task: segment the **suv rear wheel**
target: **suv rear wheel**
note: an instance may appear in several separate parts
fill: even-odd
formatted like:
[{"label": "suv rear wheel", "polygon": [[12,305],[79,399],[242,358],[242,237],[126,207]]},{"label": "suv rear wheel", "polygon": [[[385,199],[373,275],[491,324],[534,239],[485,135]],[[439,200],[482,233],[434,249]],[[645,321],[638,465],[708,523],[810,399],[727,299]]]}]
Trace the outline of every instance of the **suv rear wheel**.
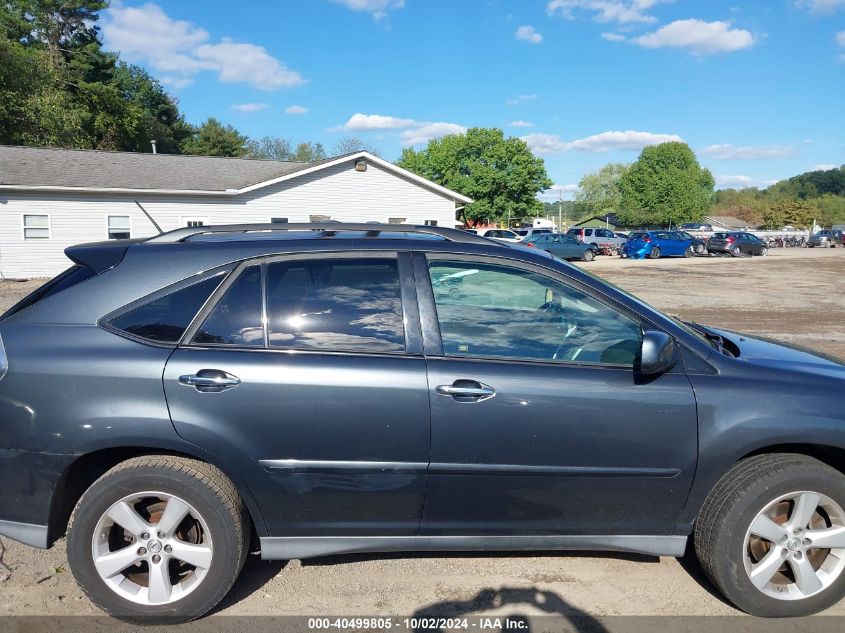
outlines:
[{"label": "suv rear wheel", "polygon": [[803,455],[777,454],[751,457],[739,463],[721,479],[711,492],[700,513],[695,530],[695,549],[704,570],[715,585],[739,608],[753,615],[771,617],[787,617],[807,615],[826,609],[845,595],[845,476],[822,462]]},{"label": "suv rear wheel", "polygon": [[108,471],[87,490],[75,508],[67,536],[68,561],[77,582],[92,602],[110,614],[131,622],[150,620],[160,623],[175,623],[191,620],[208,612],[227,594],[242,568],[248,549],[250,532],[246,513],[233,484],[215,467],[201,461],[173,456],[146,456],[127,460]]}]

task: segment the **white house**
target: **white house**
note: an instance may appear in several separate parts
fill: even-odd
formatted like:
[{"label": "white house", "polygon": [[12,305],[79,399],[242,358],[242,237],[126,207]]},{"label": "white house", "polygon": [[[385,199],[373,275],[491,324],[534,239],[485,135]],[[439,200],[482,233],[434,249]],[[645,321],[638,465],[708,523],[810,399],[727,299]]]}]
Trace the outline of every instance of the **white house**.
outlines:
[{"label": "white house", "polygon": [[195,225],[246,223],[341,221],[401,223],[455,226],[456,210],[472,200],[364,151],[311,163],[223,158],[0,146],[0,274],[7,278],[52,276],[71,265],[63,252],[66,247],[80,243],[111,239],[148,237],[159,233],[156,224],[164,231]]}]

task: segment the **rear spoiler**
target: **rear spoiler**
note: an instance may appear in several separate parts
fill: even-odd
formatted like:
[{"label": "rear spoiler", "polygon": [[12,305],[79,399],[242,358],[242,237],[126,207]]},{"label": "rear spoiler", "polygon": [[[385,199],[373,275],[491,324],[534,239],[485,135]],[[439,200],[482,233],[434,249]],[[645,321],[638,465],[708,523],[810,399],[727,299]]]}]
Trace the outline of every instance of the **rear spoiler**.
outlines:
[{"label": "rear spoiler", "polygon": [[76,264],[87,267],[98,274],[116,266],[123,260],[126,252],[131,245],[144,241],[143,239],[128,239],[124,240],[112,240],[104,242],[90,243],[73,246],[65,249],[66,256]]}]

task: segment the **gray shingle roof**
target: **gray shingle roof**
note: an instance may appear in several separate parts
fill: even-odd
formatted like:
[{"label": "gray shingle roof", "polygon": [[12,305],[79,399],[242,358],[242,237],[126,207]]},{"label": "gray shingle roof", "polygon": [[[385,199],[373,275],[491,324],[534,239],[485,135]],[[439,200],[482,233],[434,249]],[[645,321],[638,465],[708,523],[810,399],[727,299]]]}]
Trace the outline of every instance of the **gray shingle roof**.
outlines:
[{"label": "gray shingle roof", "polygon": [[108,152],[88,150],[51,149],[24,147],[0,146],[0,185],[29,187],[36,186],[162,190],[217,191],[238,189],[297,172],[318,163],[291,162],[249,159],[142,153]]},{"label": "gray shingle roof", "polygon": [[743,229],[754,226],[753,224],[741,219],[731,216],[707,216],[707,219],[714,223],[716,223],[728,228],[739,229]]}]

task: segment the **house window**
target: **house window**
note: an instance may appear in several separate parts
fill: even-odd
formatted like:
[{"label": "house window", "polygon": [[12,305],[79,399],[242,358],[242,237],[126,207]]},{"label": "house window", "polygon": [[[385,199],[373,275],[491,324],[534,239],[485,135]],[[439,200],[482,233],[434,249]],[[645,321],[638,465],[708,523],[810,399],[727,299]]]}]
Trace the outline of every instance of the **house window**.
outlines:
[{"label": "house window", "polygon": [[109,215],[107,218],[107,235],[108,239],[128,239],[131,235],[131,231],[130,216],[124,215]]},{"label": "house window", "polygon": [[389,218],[389,224],[403,224],[406,222],[406,218],[399,218],[393,217],[395,218]]},{"label": "house window", "polygon": [[209,221],[207,217],[193,216],[183,216],[181,219],[182,226],[190,228],[204,226],[209,224]]},{"label": "house window", "polygon": [[51,236],[50,223],[50,219],[49,215],[29,215],[27,214],[23,216],[23,235],[25,240],[49,240]]},{"label": "house window", "polygon": [[276,223],[283,224],[288,223],[289,219],[286,217],[271,217],[269,222],[276,224]]},{"label": "house window", "polygon": [[425,220],[425,226],[430,226],[434,227],[438,226],[438,221],[436,220]]}]

